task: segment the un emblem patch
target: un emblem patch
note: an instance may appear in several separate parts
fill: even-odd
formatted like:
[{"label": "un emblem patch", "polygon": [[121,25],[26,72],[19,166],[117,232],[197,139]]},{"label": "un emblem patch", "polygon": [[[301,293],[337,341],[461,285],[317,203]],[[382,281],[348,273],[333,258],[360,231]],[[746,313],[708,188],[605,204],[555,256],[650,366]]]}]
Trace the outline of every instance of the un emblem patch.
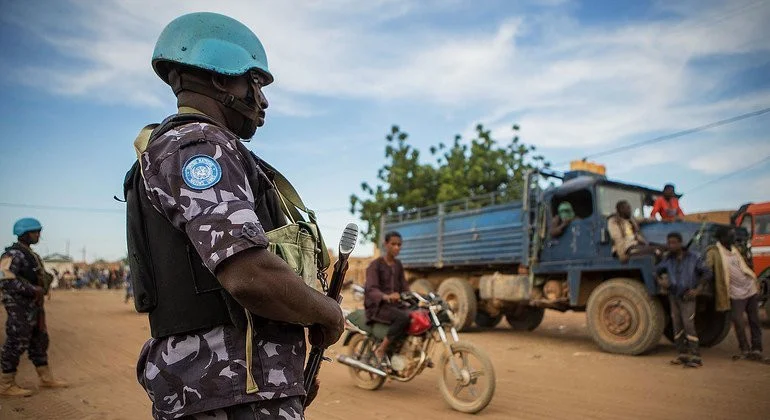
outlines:
[{"label": "un emblem patch", "polygon": [[185,182],[189,187],[198,190],[203,190],[211,187],[217,184],[221,178],[221,166],[212,158],[205,155],[198,155],[190,158],[185,164],[183,168],[182,175]]}]

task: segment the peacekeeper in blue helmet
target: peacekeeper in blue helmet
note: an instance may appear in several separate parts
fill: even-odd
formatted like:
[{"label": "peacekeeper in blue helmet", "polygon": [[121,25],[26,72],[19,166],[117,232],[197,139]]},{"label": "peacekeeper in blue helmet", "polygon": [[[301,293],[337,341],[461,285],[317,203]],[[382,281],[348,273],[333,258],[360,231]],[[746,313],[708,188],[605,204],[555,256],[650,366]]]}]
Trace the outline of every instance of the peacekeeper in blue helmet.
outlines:
[{"label": "peacekeeper in blue helmet", "polygon": [[343,332],[344,320],[339,303],[308,287],[290,266],[269,250],[266,232],[287,224],[271,173],[240,141],[251,138],[264,123],[268,103],[262,89],[273,81],[262,44],[248,27],[229,17],[212,13],[193,13],[179,17],[166,26],[156,43],[152,64],[157,75],[171,87],[177,98],[178,112],[157,125],[146,126],[135,141],[138,162],[126,177],[129,256],[137,310],[148,313],[152,338],[143,345],[137,367],[138,380],[152,401],[152,413],[155,418],[267,418],[304,419],[304,395],[309,405],[318,390],[318,382],[310,391],[303,388],[303,371],[306,353],[305,328],[309,326],[310,343],[326,347],[336,342]]},{"label": "peacekeeper in blue helmet", "polygon": [[39,221],[33,218],[22,218],[13,225],[13,233],[19,240],[6,249],[0,258],[0,289],[2,289],[2,302],[7,312],[6,331],[6,338],[0,357],[0,365],[2,372],[0,383],[0,396],[8,396],[23,397],[31,395],[33,391],[19,387],[15,381],[17,369],[22,355],[26,351],[39,376],[41,386],[53,388],[66,387],[67,383],[54,378],[49,367],[47,353],[49,342],[43,305],[45,295],[51,279],[49,274],[45,272],[41,258],[31,249],[31,245],[38,244],[41,234],[42,226]]}]

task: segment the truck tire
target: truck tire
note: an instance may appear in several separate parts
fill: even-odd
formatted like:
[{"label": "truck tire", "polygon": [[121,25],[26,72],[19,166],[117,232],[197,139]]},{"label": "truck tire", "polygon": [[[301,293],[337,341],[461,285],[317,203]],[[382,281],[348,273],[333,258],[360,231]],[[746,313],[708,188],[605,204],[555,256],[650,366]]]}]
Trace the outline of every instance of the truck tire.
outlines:
[{"label": "truck tire", "polygon": [[502,320],[503,314],[501,313],[495,316],[492,316],[482,310],[478,310],[475,318],[475,322],[478,327],[487,328],[493,328],[498,325],[498,323]]},{"label": "truck tire", "polygon": [[506,321],[510,324],[511,328],[518,331],[534,331],[540,324],[544,317],[545,309],[529,306],[525,306],[522,308],[518,308],[507,311],[505,314]]},{"label": "truck tire", "polygon": [[616,278],[604,282],[594,289],[587,302],[587,325],[594,341],[602,350],[612,353],[635,355],[642,354],[658,344],[666,324],[665,311],[659,299],[649,296],[643,284],[638,280],[627,278]]},{"label": "truck tire", "polygon": [[454,315],[455,327],[458,331],[463,331],[472,325],[476,317],[478,305],[474,291],[471,285],[463,278],[452,277],[445,280],[441,283],[438,289],[438,293],[449,306]]},{"label": "truck tire", "polygon": [[422,278],[413,281],[410,285],[410,290],[414,291],[422,295],[426,295],[431,292],[436,291],[432,283],[426,279]]},{"label": "truck tire", "polygon": [[[729,333],[731,326],[730,315],[730,311],[720,312],[716,312],[713,299],[705,297],[699,297],[696,311],[695,324],[700,346],[707,348],[715,346],[721,343]],[[670,305],[668,301],[668,297],[663,297],[661,300],[666,313],[666,326],[664,330],[664,335],[670,343],[674,343],[674,338],[673,325],[671,319]]]}]

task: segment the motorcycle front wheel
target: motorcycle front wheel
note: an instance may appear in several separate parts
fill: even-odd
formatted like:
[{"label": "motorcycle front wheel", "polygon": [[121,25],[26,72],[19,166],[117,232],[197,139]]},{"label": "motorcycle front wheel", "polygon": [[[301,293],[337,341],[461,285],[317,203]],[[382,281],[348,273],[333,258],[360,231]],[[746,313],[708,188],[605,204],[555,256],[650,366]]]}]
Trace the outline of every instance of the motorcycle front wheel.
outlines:
[{"label": "motorcycle front wheel", "polygon": [[[373,354],[372,341],[360,334],[355,334],[351,339],[348,345],[349,349],[349,357],[357,359],[362,362],[368,364],[372,364],[375,359]],[[359,388],[370,390],[376,390],[382,387],[386,380],[386,378],[353,367],[349,367],[349,372],[351,377]]]},{"label": "motorcycle front wheel", "polygon": [[[447,403],[455,410],[466,413],[477,413],[488,405],[494,394],[496,383],[493,365],[488,357],[482,350],[467,342],[456,342],[451,344],[452,354],[443,353],[440,361],[439,384],[440,392]],[[452,361],[459,371],[459,375],[455,373]]]}]

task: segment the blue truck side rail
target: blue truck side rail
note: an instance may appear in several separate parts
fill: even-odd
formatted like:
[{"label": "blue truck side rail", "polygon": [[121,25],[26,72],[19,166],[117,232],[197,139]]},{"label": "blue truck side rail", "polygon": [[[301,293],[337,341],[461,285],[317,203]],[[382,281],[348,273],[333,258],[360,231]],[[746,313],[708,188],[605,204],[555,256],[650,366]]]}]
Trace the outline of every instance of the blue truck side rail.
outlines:
[{"label": "blue truck side rail", "polygon": [[[404,243],[399,258],[406,269],[414,270],[436,268],[483,266],[508,266],[511,270],[518,264],[523,263],[525,242],[522,224],[522,205],[520,201],[489,205],[484,207],[450,212],[445,210],[449,207],[444,204],[433,207],[434,211],[409,214],[400,213],[383,218],[382,232],[397,231],[402,235]],[[430,216],[423,216],[426,212]]]}]

